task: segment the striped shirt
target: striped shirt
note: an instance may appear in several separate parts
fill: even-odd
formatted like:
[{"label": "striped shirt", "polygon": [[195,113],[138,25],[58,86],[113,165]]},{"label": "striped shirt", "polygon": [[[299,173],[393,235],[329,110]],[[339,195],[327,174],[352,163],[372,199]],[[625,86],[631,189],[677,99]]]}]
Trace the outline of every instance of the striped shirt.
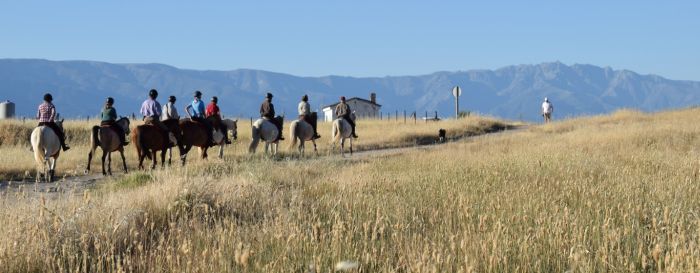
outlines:
[{"label": "striped shirt", "polygon": [[51,103],[49,102],[45,102],[41,104],[40,104],[38,108],[37,117],[38,121],[41,122],[54,122],[56,114],[55,106]]}]

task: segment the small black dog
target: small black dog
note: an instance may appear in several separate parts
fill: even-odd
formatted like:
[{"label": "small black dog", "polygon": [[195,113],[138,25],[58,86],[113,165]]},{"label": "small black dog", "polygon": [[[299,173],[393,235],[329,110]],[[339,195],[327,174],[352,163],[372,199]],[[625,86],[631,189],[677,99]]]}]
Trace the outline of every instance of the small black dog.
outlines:
[{"label": "small black dog", "polygon": [[438,134],[438,142],[440,143],[444,143],[446,140],[446,130],[444,129],[439,129]]}]

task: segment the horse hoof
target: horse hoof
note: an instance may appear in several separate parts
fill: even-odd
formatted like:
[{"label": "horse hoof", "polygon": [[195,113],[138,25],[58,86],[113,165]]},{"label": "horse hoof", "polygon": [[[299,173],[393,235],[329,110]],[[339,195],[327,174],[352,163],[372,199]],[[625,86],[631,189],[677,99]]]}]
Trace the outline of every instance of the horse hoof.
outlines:
[{"label": "horse hoof", "polygon": [[85,175],[89,174],[89,170],[84,170],[84,175]]}]

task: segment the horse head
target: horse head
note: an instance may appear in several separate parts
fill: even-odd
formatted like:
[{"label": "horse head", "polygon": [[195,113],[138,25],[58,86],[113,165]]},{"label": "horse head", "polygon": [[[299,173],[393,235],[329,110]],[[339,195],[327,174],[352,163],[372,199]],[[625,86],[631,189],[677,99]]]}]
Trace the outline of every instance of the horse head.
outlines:
[{"label": "horse head", "polygon": [[232,131],[232,137],[235,141],[237,138],[237,125],[238,119],[234,120],[227,119],[225,120],[224,121],[227,128],[227,129]]},{"label": "horse head", "polygon": [[130,133],[130,120],[126,117],[119,117],[121,118],[117,120],[116,124],[121,127],[126,135],[129,135]]},{"label": "horse head", "polygon": [[64,131],[63,125],[64,119],[59,119],[61,120],[55,121],[55,123],[61,131]]}]

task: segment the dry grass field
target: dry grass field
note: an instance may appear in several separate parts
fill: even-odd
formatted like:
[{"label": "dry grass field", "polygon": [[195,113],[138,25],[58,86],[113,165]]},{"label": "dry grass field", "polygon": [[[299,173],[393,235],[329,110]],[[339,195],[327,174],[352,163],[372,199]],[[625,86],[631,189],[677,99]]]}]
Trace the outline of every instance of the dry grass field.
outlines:
[{"label": "dry grass field", "polygon": [[[401,120],[363,120],[358,123],[357,131],[360,136],[354,143],[354,151],[412,146],[434,142],[437,137],[437,132],[441,127],[447,130],[449,138],[456,138],[505,129],[506,123],[491,118],[473,117],[457,120],[448,120],[440,122],[412,122],[405,123]],[[34,179],[36,164],[32,154],[29,150],[29,137],[36,122],[28,122],[0,120],[0,149],[5,156],[0,157],[0,181]],[[71,150],[61,154],[57,166],[57,176],[81,175],[86,167],[91,125],[96,125],[92,122],[67,120],[64,125]],[[224,151],[225,157],[229,159],[246,156],[251,137],[250,123],[248,119],[239,121],[238,140],[232,145],[228,145]],[[318,132],[323,136],[317,142],[320,155],[328,155],[330,146],[331,123],[319,122]],[[134,171],[138,164],[134,145],[126,145],[127,166]],[[279,149],[282,156],[294,155],[297,151],[288,149],[290,141],[286,140],[280,143]],[[101,173],[100,162],[101,151],[98,147],[97,154],[92,163],[93,172]],[[117,152],[113,156],[113,173],[121,173],[121,162]],[[188,156],[188,162],[199,161],[197,149],[193,149]],[[312,155],[313,147],[311,142],[306,142],[306,155]],[[219,149],[217,145],[207,153],[215,159]],[[283,133],[289,140],[289,121],[286,121]],[[256,151],[261,154],[265,149],[261,143]],[[172,158],[177,158],[178,153],[174,149]],[[142,122],[131,123],[132,129]]]},{"label": "dry grass field", "polygon": [[[0,272],[334,272],[338,270],[356,272],[700,272],[700,163],[700,126],[696,121],[700,108],[651,114],[623,110],[608,116],[573,119],[483,138],[456,141],[434,149],[350,160],[332,157],[279,160],[243,154],[244,144],[232,146],[223,160],[191,160],[187,167],[134,173],[108,180],[100,187],[80,195],[63,195],[49,199],[21,193],[4,193],[0,198]],[[490,119],[469,118],[465,120],[412,125],[376,121],[360,124],[358,146],[365,148],[403,146],[445,127],[455,135],[491,127]],[[2,172],[20,172],[33,166],[30,154],[21,146],[2,144],[1,151],[14,157],[0,162]],[[59,168],[80,169],[84,148],[77,147],[78,155],[69,155]],[[241,142],[246,144],[247,130],[240,130]],[[328,127],[319,131],[327,138]]]}]

